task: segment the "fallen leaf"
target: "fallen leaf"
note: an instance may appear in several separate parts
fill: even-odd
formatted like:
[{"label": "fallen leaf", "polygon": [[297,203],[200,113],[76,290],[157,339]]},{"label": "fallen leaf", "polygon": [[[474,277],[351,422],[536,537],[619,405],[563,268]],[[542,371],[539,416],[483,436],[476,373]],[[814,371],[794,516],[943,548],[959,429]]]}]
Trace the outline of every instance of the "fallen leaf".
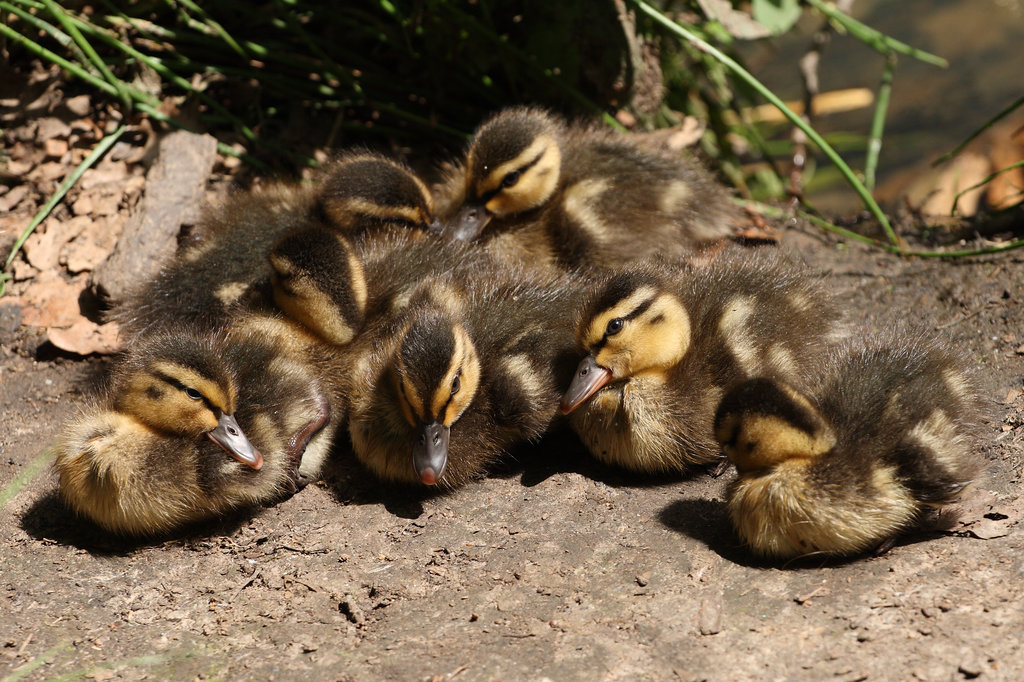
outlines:
[{"label": "fallen leaf", "polygon": [[79,321],[67,328],[50,328],[47,333],[49,341],[62,350],[80,355],[99,354],[112,354],[119,350],[119,331],[117,323],[110,323],[99,325],[83,317]]},{"label": "fallen leaf", "polygon": [[67,153],[69,146],[66,139],[47,139],[44,143],[44,150],[47,157],[60,158]]},{"label": "fallen leaf", "polygon": [[85,117],[89,112],[91,104],[89,95],[81,95],[63,100],[63,106],[73,114],[79,117]]},{"label": "fallen leaf", "polygon": [[1011,527],[1017,524],[1024,510],[1024,498],[1018,497],[1011,500],[1005,500],[992,491],[976,489],[967,494],[957,508],[959,515],[956,529],[967,532],[977,538],[985,540],[1006,536],[1010,533]]},{"label": "fallen leaf", "polygon": [[41,226],[42,231],[38,228],[27,239],[23,247],[26,260],[36,268],[42,271],[53,269],[59,265],[59,254],[66,243],[73,239],[89,225],[90,219],[84,216],[76,216],[69,220],[61,221],[54,218],[47,219]]},{"label": "fallen leaf", "polygon": [[125,220],[124,216],[117,215],[102,219],[90,221],[89,225],[80,234],[67,244],[62,252],[62,258],[69,272],[76,273],[93,269],[103,262],[110,254],[122,230]]},{"label": "fallen leaf", "polygon": [[16,302],[23,306],[23,323],[30,326],[45,327],[69,327],[81,319],[79,297],[85,286],[84,278],[67,282],[54,271],[43,271],[29,285]]},{"label": "fallen leaf", "polygon": [[6,194],[0,196],[0,212],[8,212],[19,204],[30,192],[30,188],[26,185],[18,185],[9,190]]},{"label": "fallen leaf", "polygon": [[45,143],[56,138],[67,138],[71,133],[71,128],[66,122],[58,118],[52,117],[38,118],[38,126],[36,136],[37,140]]}]

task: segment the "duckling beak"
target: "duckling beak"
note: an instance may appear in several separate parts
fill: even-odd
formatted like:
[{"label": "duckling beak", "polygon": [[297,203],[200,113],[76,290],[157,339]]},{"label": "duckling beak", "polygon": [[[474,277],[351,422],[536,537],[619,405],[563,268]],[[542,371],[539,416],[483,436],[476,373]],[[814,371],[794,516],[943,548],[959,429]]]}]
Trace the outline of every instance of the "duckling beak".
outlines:
[{"label": "duckling beak", "polygon": [[218,426],[208,433],[209,438],[216,443],[235,459],[257,472],[263,467],[263,457],[247,438],[233,416],[222,414],[218,422]]},{"label": "duckling beak", "polygon": [[417,475],[425,485],[435,485],[443,474],[447,463],[450,432],[450,428],[436,421],[435,422],[421,425],[420,433],[412,452],[413,464]]},{"label": "duckling beak", "polygon": [[474,204],[465,204],[453,219],[450,225],[450,234],[455,240],[464,241],[470,241],[476,238],[490,221],[492,216],[482,205]]},{"label": "duckling beak", "polygon": [[589,355],[580,362],[570,385],[563,396],[561,403],[561,413],[565,415],[569,414],[604,386],[612,380],[612,371],[598,365],[593,355]]}]

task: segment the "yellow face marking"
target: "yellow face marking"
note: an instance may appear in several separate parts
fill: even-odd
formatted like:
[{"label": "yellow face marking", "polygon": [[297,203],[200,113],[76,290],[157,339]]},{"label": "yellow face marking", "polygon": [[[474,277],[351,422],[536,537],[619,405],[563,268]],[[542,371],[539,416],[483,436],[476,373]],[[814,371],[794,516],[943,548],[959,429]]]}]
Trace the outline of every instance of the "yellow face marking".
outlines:
[{"label": "yellow face marking", "polygon": [[350,284],[352,293],[359,310],[365,312],[367,303],[368,295],[365,274],[362,263],[351,248],[346,240],[339,236],[339,241],[345,249],[348,261],[350,277]]},{"label": "yellow face marking", "polygon": [[[560,178],[561,156],[557,141],[549,135],[540,135],[521,153],[514,159],[489,172],[475,187],[475,196],[481,197],[496,191],[493,197],[484,206],[491,214],[500,217],[528,210],[544,204],[556,190]],[[510,187],[500,188],[507,175],[524,168],[518,181]],[[469,177],[474,177],[474,157],[470,155]]]},{"label": "yellow face marking", "polygon": [[626,298],[617,303],[611,308],[597,314],[583,330],[579,340],[584,348],[589,350],[598,344],[603,338],[609,321],[618,317],[626,317],[643,302],[656,296],[658,292],[652,287],[640,287]]},{"label": "yellow face marking", "polygon": [[754,340],[748,327],[748,322],[754,311],[754,302],[751,296],[737,296],[728,302],[725,307],[725,311],[719,321],[719,329],[725,340],[726,345],[743,371],[749,375],[757,372],[757,349]]},{"label": "yellow face marking", "polygon": [[193,399],[186,394],[185,390],[163,379],[160,375],[172,378],[187,387],[196,389],[217,409],[226,414],[233,414],[235,396],[233,386],[226,392],[216,383],[188,368],[171,363],[155,363],[152,371],[137,373],[128,380],[124,390],[118,396],[115,403],[117,409],[160,431],[179,434],[198,435],[216,428],[219,416],[214,413],[203,399]]},{"label": "yellow face marking", "polygon": [[598,213],[596,207],[597,199],[609,188],[609,182],[604,179],[588,179],[579,182],[567,188],[564,194],[562,205],[565,212],[570,218],[590,235],[600,242],[608,232],[607,226]]},{"label": "yellow face marking", "polygon": [[[451,364],[444,378],[437,388],[431,402],[432,414],[438,414],[442,425],[450,426],[457,420],[472,401],[478,386],[480,377],[480,367],[475,348],[469,336],[461,326],[457,325],[453,328],[455,345]],[[453,395],[451,389],[456,376],[459,376],[460,390]]]},{"label": "yellow face marking", "polygon": [[235,303],[244,293],[248,286],[246,282],[230,282],[220,286],[214,292],[214,296],[226,306]]},{"label": "yellow face marking", "polygon": [[396,220],[402,220],[417,224],[425,222],[425,216],[419,207],[408,206],[381,205],[356,196],[347,198],[334,198],[330,201],[325,203],[325,209],[334,224],[341,228],[350,228],[359,220],[369,217],[383,221]]},{"label": "yellow face marking", "polygon": [[[689,316],[677,298],[665,293],[657,294],[652,287],[642,287],[612,308],[596,316],[587,331],[588,347],[595,347],[604,338],[608,323],[614,318],[624,318],[623,326],[617,334],[609,335],[595,356],[598,365],[611,371],[614,380],[650,373],[654,375],[662,374],[678,363],[689,350],[691,329]],[[644,312],[631,317],[639,306],[650,300],[653,295],[654,299]]]},{"label": "yellow face marking", "polygon": [[395,390],[398,396],[400,405],[403,415],[410,426],[417,427],[420,417],[424,415],[424,403],[415,386],[403,380],[405,372],[399,355],[397,370],[394,374]]}]

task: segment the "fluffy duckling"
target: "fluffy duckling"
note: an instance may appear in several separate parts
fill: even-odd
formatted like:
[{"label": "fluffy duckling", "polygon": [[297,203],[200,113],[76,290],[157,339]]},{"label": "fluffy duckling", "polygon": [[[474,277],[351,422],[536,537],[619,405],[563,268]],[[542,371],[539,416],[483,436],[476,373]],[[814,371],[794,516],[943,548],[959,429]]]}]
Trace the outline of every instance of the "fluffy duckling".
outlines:
[{"label": "fluffy duckling", "polygon": [[198,330],[214,330],[223,324],[229,309],[238,305],[253,288],[272,274],[267,258],[273,246],[285,235],[312,226],[353,236],[397,225],[423,235],[429,231],[432,218],[432,199],[428,188],[407,168],[378,154],[360,153],[347,155],[330,166],[317,186],[278,184],[229,198],[223,207],[207,212],[196,231],[197,240],[182,249],[162,271],[118,305],[113,314],[128,339],[150,332],[175,329],[184,323]]},{"label": "fluffy duckling", "polygon": [[749,252],[736,246],[705,265],[648,261],[612,274],[595,286],[576,326],[578,349],[585,354],[563,398],[561,410],[570,416],[570,424],[593,455],[603,462],[643,472],[676,472],[717,459],[720,452],[712,431],[715,409],[725,391],[745,379],[758,376],[781,377],[801,387],[829,339],[844,333],[835,307],[812,276],[789,265],[776,252]]},{"label": "fluffy duckling", "polygon": [[197,520],[211,518],[235,508],[270,502],[297,489],[317,473],[327,454],[335,427],[330,421],[330,403],[307,365],[292,358],[278,341],[262,334],[236,330],[227,335],[199,335],[181,332],[154,335],[131,349],[116,370],[106,401],[85,413],[64,430],[56,458],[60,495],[73,509],[113,532],[136,535],[160,533]]},{"label": "fluffy duckling", "polygon": [[743,540],[755,553],[780,559],[811,555],[850,556],[878,548],[920,521],[925,510],[953,502],[980,471],[971,434],[977,423],[977,398],[956,357],[940,344],[908,333],[888,332],[863,340],[850,340],[830,350],[812,391],[799,391],[786,382],[760,378],[737,385],[724,397],[715,417],[715,436],[740,475],[729,486],[727,499],[732,522]]},{"label": "fluffy duckling", "polygon": [[559,388],[572,372],[572,335],[555,323],[572,306],[577,288],[567,280],[534,279],[513,269],[508,278],[485,275],[465,286],[448,276],[426,279],[403,302],[402,308],[362,334],[354,344],[349,432],[356,455],[367,467],[385,480],[454,488],[482,475],[488,465],[515,443],[539,438],[558,416]]},{"label": "fluffy duckling", "polygon": [[323,340],[338,346],[347,345],[363,327],[379,317],[402,307],[422,279],[439,276],[464,280],[469,275],[497,270],[498,264],[484,252],[470,244],[441,239],[423,239],[416,233],[399,227],[379,229],[363,235],[345,236],[322,227],[310,227],[289,234],[276,244],[270,253],[272,297],[278,308]]},{"label": "fluffy duckling", "polygon": [[738,212],[731,207],[726,192],[695,162],[646,150],[628,137],[592,126],[571,125],[540,109],[516,107],[501,111],[477,129],[462,164],[450,169],[438,195],[438,216],[447,233],[458,239],[483,241],[493,251],[511,259],[529,262],[552,260],[569,267],[615,267],[640,257],[658,254],[688,255],[693,246],[729,235]]}]

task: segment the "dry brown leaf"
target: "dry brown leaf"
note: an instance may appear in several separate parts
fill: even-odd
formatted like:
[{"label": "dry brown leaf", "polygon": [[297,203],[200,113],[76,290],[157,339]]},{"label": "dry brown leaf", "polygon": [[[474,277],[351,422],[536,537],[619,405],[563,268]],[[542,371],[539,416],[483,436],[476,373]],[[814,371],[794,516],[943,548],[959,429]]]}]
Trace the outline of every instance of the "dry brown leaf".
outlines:
[{"label": "dry brown leaf", "polygon": [[1024,512],[1024,498],[1018,497],[1011,500],[1005,500],[992,491],[976,489],[967,493],[958,507],[959,517],[957,523],[957,530],[965,531],[980,539],[992,539],[1010,534],[1012,526],[1016,525]]},{"label": "dry brown leaf", "polygon": [[99,325],[83,317],[69,328],[50,328],[47,333],[49,341],[62,350],[80,355],[88,355],[93,353],[104,354],[116,353],[119,349],[118,326],[115,322]]},{"label": "dry brown leaf", "polygon": [[8,212],[17,206],[30,192],[30,188],[26,185],[19,185],[14,187],[4,195],[0,196],[0,212]]},{"label": "dry brown leaf", "polygon": [[29,180],[38,183],[55,181],[64,178],[71,170],[64,163],[54,161],[39,164],[29,172],[27,176]]},{"label": "dry brown leaf", "polygon": [[86,116],[89,112],[91,104],[89,95],[81,95],[63,100],[63,106],[74,115],[81,117]]},{"label": "dry brown leaf", "polygon": [[43,271],[38,276],[15,301],[22,306],[23,323],[28,326],[47,327],[69,327],[81,319],[79,297],[85,286],[84,278],[68,282],[53,271]]},{"label": "dry brown leaf", "polygon": [[89,225],[74,239],[68,243],[62,253],[62,257],[69,272],[76,273],[93,269],[105,260],[112,250],[123,228],[126,218],[120,215],[115,215],[108,218],[90,221]]},{"label": "dry brown leaf", "polygon": [[38,120],[38,125],[36,135],[37,140],[44,142],[58,138],[67,138],[71,133],[71,127],[64,121],[55,117],[46,117]]},{"label": "dry brown leaf", "polygon": [[25,256],[29,263],[39,270],[49,270],[55,268],[59,265],[59,255],[65,244],[76,237],[80,233],[91,223],[90,218],[83,216],[77,216],[65,221],[59,221],[53,218],[46,220],[41,227],[45,228],[42,232],[38,229],[27,239],[24,245]]},{"label": "dry brown leaf", "polygon": [[59,158],[63,157],[67,153],[69,146],[66,139],[49,139],[44,142],[44,151],[48,157]]}]

